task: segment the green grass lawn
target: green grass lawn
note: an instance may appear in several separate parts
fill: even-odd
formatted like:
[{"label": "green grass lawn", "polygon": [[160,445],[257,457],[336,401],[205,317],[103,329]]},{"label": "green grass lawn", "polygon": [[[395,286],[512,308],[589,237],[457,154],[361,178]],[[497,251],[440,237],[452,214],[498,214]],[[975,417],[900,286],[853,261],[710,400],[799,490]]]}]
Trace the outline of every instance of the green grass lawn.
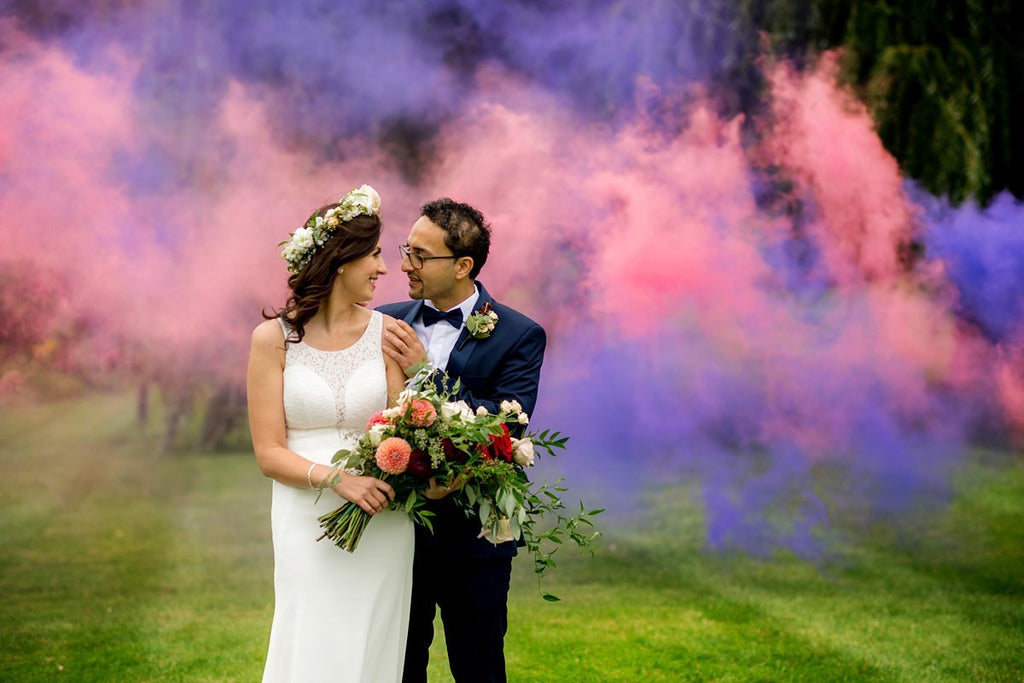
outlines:
[{"label": "green grass lawn", "polygon": [[[684,492],[657,497],[648,516],[608,530],[593,561],[565,550],[545,586],[564,600],[553,605],[540,600],[528,560],[517,561],[510,601],[510,628],[506,650],[511,681],[1024,681],[1024,461],[1018,457],[978,452],[957,476],[957,497],[950,507],[907,522],[898,544],[886,524],[816,566],[787,555],[766,559],[703,552],[702,512]],[[156,456],[157,428],[138,429],[131,396],[97,396],[30,408],[4,408],[0,414],[0,681],[256,681],[260,678],[272,612],[272,556],[269,533],[269,487],[249,453]],[[449,681],[440,640],[432,656],[431,680]]]}]

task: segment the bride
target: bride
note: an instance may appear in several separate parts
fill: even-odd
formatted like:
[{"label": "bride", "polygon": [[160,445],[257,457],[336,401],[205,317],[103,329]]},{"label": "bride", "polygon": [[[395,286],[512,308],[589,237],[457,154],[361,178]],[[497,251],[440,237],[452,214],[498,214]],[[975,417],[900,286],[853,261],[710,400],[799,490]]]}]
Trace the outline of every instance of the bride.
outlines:
[{"label": "bride", "polygon": [[[254,329],[248,368],[247,391],[252,440],[257,461],[263,473],[272,479],[271,523],[274,552],[275,608],[263,680],[267,682],[364,681],[400,681],[408,624],[414,539],[412,523],[406,513],[384,510],[395,492],[385,481],[344,471],[315,504],[318,489],[327,483],[331,458],[338,449],[353,446],[371,414],[393,402],[406,379],[395,362],[382,354],[382,314],[360,305],[373,298],[376,280],[387,272],[380,249],[379,195],[365,184],[333,204],[320,208],[289,238],[282,255],[288,263],[290,296],[284,308]],[[341,504],[342,499],[352,501],[373,516],[355,553],[346,552],[328,541],[316,542],[321,533],[317,518]]]}]

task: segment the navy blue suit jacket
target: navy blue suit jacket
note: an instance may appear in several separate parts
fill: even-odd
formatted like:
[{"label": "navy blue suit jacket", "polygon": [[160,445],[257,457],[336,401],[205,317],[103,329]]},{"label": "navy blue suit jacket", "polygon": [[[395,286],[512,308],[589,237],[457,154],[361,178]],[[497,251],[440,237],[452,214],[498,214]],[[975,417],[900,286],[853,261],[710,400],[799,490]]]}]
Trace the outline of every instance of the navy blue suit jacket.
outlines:
[{"label": "navy blue suit jacket", "polygon": [[[473,409],[483,405],[489,412],[497,412],[501,400],[516,400],[528,414],[533,415],[536,404],[540,373],[547,336],[538,323],[509,307],[495,301],[478,280],[477,285],[480,295],[476,304],[476,311],[488,302],[499,317],[491,335],[484,339],[474,339],[464,327],[452,351],[446,368],[449,385],[458,377],[461,386],[455,398],[465,400]],[[463,546],[479,557],[515,555],[515,543],[509,542],[495,546],[486,540],[476,538],[481,527],[478,519],[468,519],[450,504],[437,506],[434,527],[437,540],[447,546]],[[386,304],[378,308],[381,312],[411,324],[420,314],[423,304],[421,299],[405,302]],[[439,385],[445,380],[439,372],[435,377]]]}]

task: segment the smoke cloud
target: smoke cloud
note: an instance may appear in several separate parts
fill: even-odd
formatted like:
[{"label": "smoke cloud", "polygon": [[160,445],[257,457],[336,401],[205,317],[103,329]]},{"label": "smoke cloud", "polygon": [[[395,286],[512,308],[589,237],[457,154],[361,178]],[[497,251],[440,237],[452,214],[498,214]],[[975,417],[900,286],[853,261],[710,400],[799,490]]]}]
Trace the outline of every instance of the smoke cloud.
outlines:
[{"label": "smoke cloud", "polygon": [[[838,85],[833,60],[826,55],[812,69],[765,61],[759,75],[766,87],[759,106],[743,114],[723,104],[722,63],[747,36],[725,32],[695,4],[655,3],[642,12],[631,4],[465,2],[401,3],[215,3],[14,3],[0,19],[0,268],[30,267],[64,282],[60,321],[86,318],[113,366],[139,354],[238,382],[260,309],[283,304],[286,271],[276,246],[315,208],[366,181],[384,198],[385,255],[395,256],[422,202],[445,194],[480,207],[494,226],[493,253],[481,277],[493,293],[545,324],[550,341],[536,423],[570,433],[572,450],[553,465],[621,511],[637,510],[644,486],[694,483],[705,501],[709,545],[764,552],[781,545],[809,557],[820,551],[833,516],[890,517],[909,507],[946,498],[950,472],[978,436],[1009,438],[1024,431],[1024,249],[1021,204],[1001,196],[991,208],[957,207],[917,190],[882,146],[863,105]],[[405,286],[394,257],[378,301],[404,298]]]}]

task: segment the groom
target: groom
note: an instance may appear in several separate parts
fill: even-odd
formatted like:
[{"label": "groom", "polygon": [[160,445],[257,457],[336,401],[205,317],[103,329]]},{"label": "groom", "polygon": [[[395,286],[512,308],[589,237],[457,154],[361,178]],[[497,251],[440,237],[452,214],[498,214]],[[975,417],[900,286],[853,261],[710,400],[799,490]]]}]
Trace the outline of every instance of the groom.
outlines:
[{"label": "groom", "polygon": [[[387,304],[378,309],[396,319],[386,330],[383,349],[407,371],[427,357],[434,368],[445,369],[451,382],[462,380],[457,398],[496,414],[501,400],[517,401],[529,415],[534,411],[546,338],[543,328],[518,312],[493,300],[477,277],[488,256],[491,232],[482,215],[470,206],[445,198],[424,205],[401,250],[403,271],[408,276],[410,302]],[[506,681],[503,642],[507,627],[507,603],[512,557],[516,555],[516,541],[494,544],[482,537],[480,520],[467,518],[448,498],[435,502],[434,535],[417,525],[410,621],[403,682],[425,682],[436,605],[440,608],[450,668],[456,682]],[[492,309],[498,316],[491,333],[472,335],[466,325],[468,316]],[[434,378],[439,384],[444,381],[439,372]]]}]

